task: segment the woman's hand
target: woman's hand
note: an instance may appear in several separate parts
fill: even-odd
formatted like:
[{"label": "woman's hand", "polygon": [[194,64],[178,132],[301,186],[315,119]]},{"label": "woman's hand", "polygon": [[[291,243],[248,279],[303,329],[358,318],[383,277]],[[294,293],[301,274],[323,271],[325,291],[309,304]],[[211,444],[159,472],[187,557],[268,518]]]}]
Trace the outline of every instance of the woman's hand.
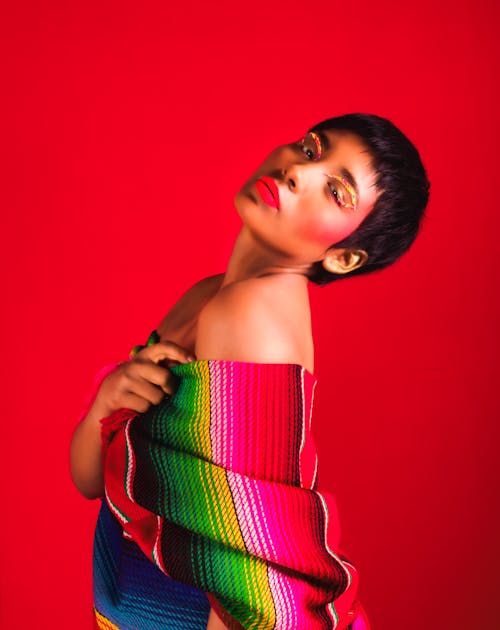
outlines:
[{"label": "woman's hand", "polygon": [[126,408],[142,413],[148,410],[150,406],[159,404],[166,394],[174,394],[176,387],[175,379],[168,368],[180,363],[185,363],[195,360],[194,356],[185,349],[172,342],[160,342],[141,349],[131,360],[121,364],[103,380],[94,404],[102,410],[104,416],[109,415],[120,408]]},{"label": "woman's hand", "polygon": [[172,394],[176,388],[175,380],[168,367],[194,360],[193,355],[183,348],[172,342],[161,342],[144,348],[130,360],[121,364],[105,377],[87,414],[75,429],[71,444],[70,464],[73,481],[80,492],[87,498],[96,498],[104,495],[104,486],[101,450],[101,419],[122,408],[127,408],[140,413],[147,411],[151,405],[159,404],[166,394]]}]

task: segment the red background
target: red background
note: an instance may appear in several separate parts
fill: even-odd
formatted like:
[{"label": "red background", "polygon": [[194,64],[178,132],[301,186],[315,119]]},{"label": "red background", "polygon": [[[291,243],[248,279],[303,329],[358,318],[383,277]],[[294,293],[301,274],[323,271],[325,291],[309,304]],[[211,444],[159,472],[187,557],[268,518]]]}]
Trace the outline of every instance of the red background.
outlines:
[{"label": "red background", "polygon": [[407,3],[394,0],[346,2],[180,2],[173,9],[160,4],[87,2],[17,2],[2,10],[2,188],[3,354],[1,626],[8,629],[91,628],[91,540],[98,504],[82,499],[69,481],[67,446],[86,392],[99,366],[125,358],[129,347],[144,340],[186,286],[202,276],[224,269],[238,225],[231,199],[241,183],[275,145],[299,137],[307,127],[324,118],[351,111],[367,111],[390,117],[418,145],[432,181],[432,197],[423,231],[411,251],[389,271],[312,290],[319,380],[315,420],[322,483],[336,494],[343,526],[343,546],[360,569],[362,598],[375,630],[469,629],[498,627],[498,405],[497,401],[498,283],[498,2],[477,0]]}]

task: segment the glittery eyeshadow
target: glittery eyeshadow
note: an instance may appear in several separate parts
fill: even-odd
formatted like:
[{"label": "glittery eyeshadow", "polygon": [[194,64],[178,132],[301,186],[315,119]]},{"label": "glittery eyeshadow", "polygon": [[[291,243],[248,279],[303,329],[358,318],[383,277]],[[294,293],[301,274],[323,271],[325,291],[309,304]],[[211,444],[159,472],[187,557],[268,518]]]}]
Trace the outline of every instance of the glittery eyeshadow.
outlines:
[{"label": "glittery eyeshadow", "polygon": [[355,209],[357,202],[357,194],[352,186],[344,177],[328,173],[323,174],[329,178],[330,178],[340,182],[345,188],[350,195],[352,200],[352,204],[343,202],[341,199],[339,202],[343,207]]},{"label": "glittery eyeshadow", "polygon": [[317,160],[320,159],[322,152],[321,142],[319,136],[315,133],[314,132],[310,132],[309,134],[312,138],[316,146],[317,156],[313,159]]}]

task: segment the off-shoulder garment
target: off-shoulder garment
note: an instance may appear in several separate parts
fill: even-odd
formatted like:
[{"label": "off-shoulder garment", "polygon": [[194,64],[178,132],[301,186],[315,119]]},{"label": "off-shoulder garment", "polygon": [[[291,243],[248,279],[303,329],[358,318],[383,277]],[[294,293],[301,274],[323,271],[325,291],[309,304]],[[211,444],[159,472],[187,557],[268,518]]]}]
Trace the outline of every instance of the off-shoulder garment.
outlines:
[{"label": "off-shoulder garment", "polygon": [[317,458],[311,434],[311,416],[316,378],[298,364],[260,364],[206,359],[170,368],[178,382],[176,393],[142,415],[123,409],[103,421],[104,440],[109,443],[105,457],[105,495],[96,527],[94,555],[94,604],[98,628],[205,630],[211,605],[230,629],[319,630],[367,627],[363,611],[356,600],[357,571],[339,551],[339,526],[334,498],[316,488]]}]

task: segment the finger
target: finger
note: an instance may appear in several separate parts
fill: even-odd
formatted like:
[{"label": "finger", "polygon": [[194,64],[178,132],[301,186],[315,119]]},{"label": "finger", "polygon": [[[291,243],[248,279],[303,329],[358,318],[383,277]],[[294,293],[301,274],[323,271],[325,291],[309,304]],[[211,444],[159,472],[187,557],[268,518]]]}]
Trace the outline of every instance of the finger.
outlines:
[{"label": "finger", "polygon": [[142,397],[135,394],[131,392],[124,392],[122,399],[122,407],[130,409],[139,413],[144,413],[151,407],[151,403]]},{"label": "finger", "polygon": [[173,395],[177,389],[178,385],[178,382],[175,376],[169,371],[168,370],[167,383],[162,388],[165,393],[169,395]]},{"label": "finger", "polygon": [[125,386],[125,390],[134,390],[134,383],[144,380],[148,381],[162,389],[164,393],[172,395],[177,389],[177,378],[171,373],[169,369],[155,364],[151,360],[143,358],[137,358],[128,362],[125,367],[127,380]]},{"label": "finger", "polygon": [[146,360],[136,359],[131,363],[130,370],[135,377],[144,379],[160,387],[164,387],[168,381],[169,375],[169,370],[166,368],[158,365],[150,360]]},{"label": "finger", "polygon": [[186,363],[195,360],[195,357],[186,349],[173,342],[160,342],[160,343],[149,346],[140,351],[136,356],[138,358],[144,358],[152,361],[155,363],[165,360],[172,360],[177,361],[180,363]]},{"label": "finger", "polygon": [[140,378],[133,381],[128,392],[134,394],[142,398],[152,405],[158,405],[164,397],[165,393],[163,389],[153,384],[146,380]]}]

